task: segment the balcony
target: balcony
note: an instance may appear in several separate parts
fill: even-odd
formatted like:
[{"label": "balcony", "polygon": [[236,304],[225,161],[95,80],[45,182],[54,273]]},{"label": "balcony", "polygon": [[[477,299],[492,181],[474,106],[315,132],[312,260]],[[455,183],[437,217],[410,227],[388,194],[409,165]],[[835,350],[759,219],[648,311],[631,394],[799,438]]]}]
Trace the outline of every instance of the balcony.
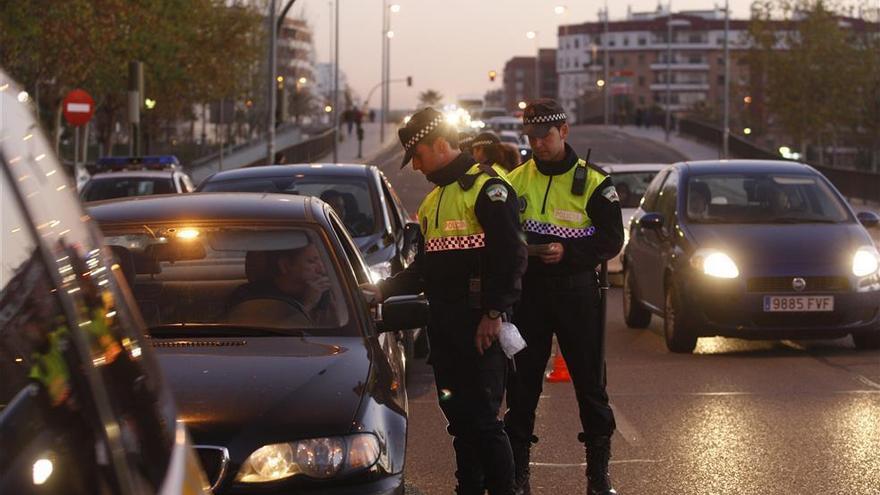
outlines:
[{"label": "balcony", "polygon": [[696,63],[674,62],[671,65],[664,62],[650,64],[650,70],[666,70],[669,66],[671,70],[692,71],[708,71],[710,67],[708,63]]},{"label": "balcony", "polygon": [[668,87],[672,91],[708,91],[711,86],[707,83],[684,83],[674,82],[669,85],[665,83],[653,83],[649,86],[651,91],[665,91]]}]

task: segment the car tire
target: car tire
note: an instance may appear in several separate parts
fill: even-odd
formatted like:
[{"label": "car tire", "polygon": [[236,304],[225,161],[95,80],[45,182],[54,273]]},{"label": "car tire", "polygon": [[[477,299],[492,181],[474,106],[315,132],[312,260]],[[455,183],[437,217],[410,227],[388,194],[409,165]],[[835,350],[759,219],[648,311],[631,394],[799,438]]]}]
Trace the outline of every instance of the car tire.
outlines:
[{"label": "car tire", "polygon": [[646,328],[650,325],[652,314],[635,296],[633,274],[632,270],[628,269],[624,269],[623,278],[623,308],[625,323],[629,328],[640,329]]},{"label": "car tire", "polygon": [[664,333],[666,345],[669,351],[676,353],[690,353],[695,349],[698,338],[689,320],[688,314],[683,308],[679,291],[674,282],[670,282],[667,286],[665,300],[664,329]]},{"label": "car tire", "polygon": [[880,333],[865,333],[861,334],[852,334],[853,340],[856,348],[860,350],[871,350],[880,349]]}]

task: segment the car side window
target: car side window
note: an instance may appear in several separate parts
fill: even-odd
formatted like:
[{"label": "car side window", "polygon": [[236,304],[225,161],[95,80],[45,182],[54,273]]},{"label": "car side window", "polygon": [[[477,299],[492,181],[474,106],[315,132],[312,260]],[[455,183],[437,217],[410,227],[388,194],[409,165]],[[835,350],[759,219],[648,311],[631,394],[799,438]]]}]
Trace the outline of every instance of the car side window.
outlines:
[{"label": "car side window", "polygon": [[675,222],[677,199],[678,173],[672,170],[664,182],[657,200],[656,210],[664,216],[664,229],[667,233]]},{"label": "car side window", "polygon": [[382,188],[389,210],[395,232],[401,232],[403,228],[402,219],[402,212],[398,211],[398,203],[395,201],[396,197],[392,195],[384,178],[380,179]]},{"label": "car side window", "polygon": [[[103,493],[106,486],[115,484],[104,459],[110,452],[97,424],[92,393],[77,372],[83,366],[73,343],[73,331],[60,303],[31,229],[29,220],[10,185],[4,170],[0,170],[0,222],[3,262],[0,266],[0,491],[12,493],[30,493],[38,481],[48,491],[81,494]],[[34,456],[23,461],[21,456]]]},{"label": "car side window", "polygon": [[649,212],[654,211],[662,184],[663,184],[668,174],[668,170],[664,170],[659,173],[649,185],[644,194],[641,206],[644,211]]},{"label": "car side window", "polygon": [[339,239],[356,279],[359,284],[371,282],[367,268],[362,259],[359,251],[354,244],[347,230],[334,212],[330,212],[329,216],[334,232]]}]

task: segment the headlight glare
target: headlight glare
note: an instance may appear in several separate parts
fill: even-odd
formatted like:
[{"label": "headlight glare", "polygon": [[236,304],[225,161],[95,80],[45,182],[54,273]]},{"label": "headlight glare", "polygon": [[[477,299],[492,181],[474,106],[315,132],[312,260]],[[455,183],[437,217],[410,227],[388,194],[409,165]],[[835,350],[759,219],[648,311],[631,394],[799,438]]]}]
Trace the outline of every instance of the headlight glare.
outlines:
[{"label": "headlight glare", "polygon": [[708,250],[698,250],[691,259],[691,264],[706,275],[718,278],[733,279],[739,277],[739,271],[735,262],[726,254],[720,251]]},{"label": "headlight glare", "polygon": [[862,247],[857,250],[853,257],[852,266],[852,271],[855,276],[860,277],[865,277],[877,273],[880,268],[880,255],[874,247]]},{"label": "headlight glare", "polygon": [[262,447],[253,452],[243,464],[236,478],[237,483],[260,483],[276,481],[302,474],[311,478],[324,479],[331,478],[338,475],[372,468],[379,459],[382,449],[377,437],[369,432],[345,437],[334,437],[307,439],[293,442],[268,445]]}]

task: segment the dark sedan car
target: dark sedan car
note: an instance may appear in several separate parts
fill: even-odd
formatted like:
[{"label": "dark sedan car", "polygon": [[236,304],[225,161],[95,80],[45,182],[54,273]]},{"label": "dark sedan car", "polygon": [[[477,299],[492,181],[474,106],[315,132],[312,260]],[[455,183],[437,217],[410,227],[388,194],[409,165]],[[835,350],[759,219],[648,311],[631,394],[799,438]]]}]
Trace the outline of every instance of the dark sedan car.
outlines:
[{"label": "dark sedan car", "polygon": [[[412,221],[385,175],[376,166],[356,164],[295,164],[251,167],[220,172],[208,177],[200,184],[195,192],[261,192],[306,195],[320,198],[331,205],[340,217],[366,260],[372,279],[379,280],[392,276],[405,268],[414,259],[419,226]],[[427,341],[425,332],[418,330],[404,335],[408,358],[426,355]]]},{"label": "dark sedan car", "polygon": [[393,331],[425,325],[427,303],[417,298],[404,298],[370,311],[357,286],[370,281],[368,271],[353,241],[330,206],[314,198],[279,194],[210,193],[130,199],[97,203],[90,210],[128,278],[165,374],[170,380],[182,420],[187,424],[217,494],[257,490],[261,493],[383,494],[401,493],[407,429],[407,400],[403,371],[402,345]]},{"label": "dark sedan car", "polygon": [[653,313],[663,316],[666,345],[673,352],[692,352],[700,336],[782,339],[835,338],[851,334],[858,348],[880,348],[880,256],[865,228],[877,226],[878,218],[873,212],[855,215],[839,192],[816,170],[800,163],[769,161],[708,161],[675,164],[660,172],[647,189],[641,206],[630,223],[630,239],[624,254],[624,311],[626,323],[633,328],[646,328]]}]

